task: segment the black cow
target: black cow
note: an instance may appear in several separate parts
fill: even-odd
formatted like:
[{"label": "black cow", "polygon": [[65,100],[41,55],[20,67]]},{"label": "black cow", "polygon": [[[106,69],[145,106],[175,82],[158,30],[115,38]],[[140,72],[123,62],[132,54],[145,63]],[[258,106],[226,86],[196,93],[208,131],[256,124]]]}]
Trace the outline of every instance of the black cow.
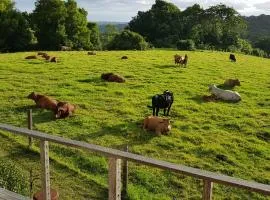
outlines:
[{"label": "black cow", "polygon": [[[164,94],[158,94],[152,97],[152,106],[147,106],[153,109],[153,116],[158,116],[159,109],[162,108],[164,109],[164,115],[166,115],[168,116],[169,114],[170,109],[172,104],[174,100],[173,93],[167,90],[162,93]],[[166,113],[166,108],[167,110],[167,114]]]},{"label": "black cow", "polygon": [[236,62],[236,59],[234,54],[230,54],[229,59],[234,62]]}]

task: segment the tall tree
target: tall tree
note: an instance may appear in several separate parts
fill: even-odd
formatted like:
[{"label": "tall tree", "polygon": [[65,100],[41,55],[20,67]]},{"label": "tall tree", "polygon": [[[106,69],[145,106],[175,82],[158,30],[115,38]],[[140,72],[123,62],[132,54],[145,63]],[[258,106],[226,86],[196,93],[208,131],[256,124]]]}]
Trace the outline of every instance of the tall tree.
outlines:
[{"label": "tall tree", "polygon": [[103,33],[102,32],[100,38],[101,36],[102,47],[103,49],[107,49],[108,45],[119,32],[116,26],[112,24],[108,24],[105,27],[105,31]]},{"label": "tall tree", "polygon": [[176,42],[179,38],[179,35],[181,35],[182,25],[180,17],[180,11],[174,4],[161,0],[156,0],[155,4],[152,7],[149,11],[143,12],[138,12],[137,16],[132,19],[129,23],[129,30],[140,33],[141,35],[145,37],[147,41],[151,42],[154,46],[159,47],[168,47],[175,46]]},{"label": "tall tree", "polygon": [[68,46],[73,46],[73,48],[78,49],[82,48],[85,49],[89,49],[92,45],[90,41],[90,31],[87,26],[88,22],[87,21],[87,13],[88,12],[83,9],[77,7],[77,3],[73,0],[68,0],[65,4],[67,12],[67,16],[65,21],[65,25],[68,42],[70,45]]},{"label": "tall tree", "polygon": [[65,21],[67,14],[67,13],[64,2],[61,0],[37,0],[35,3],[35,8],[33,12],[33,21],[35,25],[36,29],[36,35],[39,45],[42,49],[55,50],[59,49],[59,47],[65,43],[67,39],[66,31],[65,26]]},{"label": "tall tree", "polygon": [[21,13],[14,8],[14,3],[9,0],[5,0],[0,2],[0,50],[1,52],[12,51],[20,51],[28,49],[34,39],[33,31],[32,31],[28,22],[22,13]]},{"label": "tall tree", "polygon": [[87,26],[90,32],[90,41],[92,45],[92,49],[95,50],[101,50],[102,48],[100,38],[99,28],[97,24],[95,23],[88,22],[88,25]]}]

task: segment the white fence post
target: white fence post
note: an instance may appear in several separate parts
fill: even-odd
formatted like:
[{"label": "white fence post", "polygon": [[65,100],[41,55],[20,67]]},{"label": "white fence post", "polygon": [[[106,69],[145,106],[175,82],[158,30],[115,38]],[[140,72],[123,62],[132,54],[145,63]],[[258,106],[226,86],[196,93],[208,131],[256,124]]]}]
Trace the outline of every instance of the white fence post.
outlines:
[{"label": "white fence post", "polygon": [[49,163],[49,145],[48,141],[43,140],[41,141],[40,142],[40,149],[41,167],[42,172],[41,175],[42,187],[43,199],[46,200],[51,200],[50,187],[50,180]]}]

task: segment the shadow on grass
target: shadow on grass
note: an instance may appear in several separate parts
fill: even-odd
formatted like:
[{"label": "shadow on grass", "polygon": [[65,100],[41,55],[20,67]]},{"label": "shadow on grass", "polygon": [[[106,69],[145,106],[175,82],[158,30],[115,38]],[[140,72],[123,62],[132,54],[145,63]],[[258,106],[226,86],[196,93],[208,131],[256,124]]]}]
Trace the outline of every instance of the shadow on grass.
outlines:
[{"label": "shadow on grass", "polygon": [[[32,106],[27,105],[29,106],[20,106],[15,108],[15,110],[16,112],[25,113],[25,116],[27,116],[28,110],[32,109],[32,116],[34,124],[49,122],[55,120],[54,114],[53,111],[37,108],[36,105],[30,105]],[[28,122],[26,121],[25,121],[26,124]],[[27,120],[27,118],[25,119]]]},{"label": "shadow on grass", "polygon": [[95,77],[91,78],[78,80],[78,82],[85,83],[98,83],[103,82],[100,77]]},{"label": "shadow on grass", "polygon": [[[72,139],[81,141],[88,142],[92,140],[97,140],[95,139],[100,138],[107,135],[117,136],[117,137],[121,136],[125,138],[126,138],[126,144],[131,145],[129,146],[140,144],[148,143],[152,138],[156,137],[154,133],[144,131],[142,127],[143,127],[142,121],[135,121],[131,122],[123,123],[115,125],[104,126],[98,131],[93,133],[80,135],[73,137]],[[122,149],[123,149],[123,145],[115,146],[108,144],[111,148]]]}]

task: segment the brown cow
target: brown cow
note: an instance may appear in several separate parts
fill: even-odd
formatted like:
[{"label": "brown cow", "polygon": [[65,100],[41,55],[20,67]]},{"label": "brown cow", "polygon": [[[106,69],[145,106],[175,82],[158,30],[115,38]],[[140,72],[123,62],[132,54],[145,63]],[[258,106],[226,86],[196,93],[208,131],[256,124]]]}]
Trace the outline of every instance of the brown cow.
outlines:
[{"label": "brown cow", "polygon": [[52,57],[50,61],[51,62],[55,62],[56,63],[57,62],[57,58],[56,57]]},{"label": "brown cow", "polygon": [[87,53],[89,54],[87,55],[96,55],[96,52],[92,51]]},{"label": "brown cow", "polygon": [[102,79],[110,82],[116,82],[121,83],[125,82],[125,79],[122,77],[118,75],[111,73],[103,73],[101,76]]},{"label": "brown cow", "polygon": [[33,55],[25,57],[25,59],[37,59],[37,56],[36,55]]},{"label": "brown cow", "polygon": [[56,111],[57,105],[58,102],[55,100],[47,96],[43,95],[37,94],[34,92],[33,92],[26,97],[33,100],[34,100],[37,106],[37,107],[46,109]]},{"label": "brown cow", "polygon": [[175,64],[180,64],[183,59],[184,61],[184,57],[177,54],[175,55],[174,56]]},{"label": "brown cow", "polygon": [[48,54],[43,52],[38,52],[37,55],[44,57],[42,56],[46,55]]},{"label": "brown cow", "polygon": [[67,102],[60,102],[57,104],[57,108],[55,112],[55,118],[57,119],[61,118],[65,118],[72,115],[73,114],[75,110],[75,106]]},{"label": "brown cow", "polygon": [[144,119],[143,129],[145,130],[154,131],[159,137],[162,134],[169,134],[167,133],[171,130],[171,126],[169,120],[169,119],[162,118],[155,116],[149,116]]}]

